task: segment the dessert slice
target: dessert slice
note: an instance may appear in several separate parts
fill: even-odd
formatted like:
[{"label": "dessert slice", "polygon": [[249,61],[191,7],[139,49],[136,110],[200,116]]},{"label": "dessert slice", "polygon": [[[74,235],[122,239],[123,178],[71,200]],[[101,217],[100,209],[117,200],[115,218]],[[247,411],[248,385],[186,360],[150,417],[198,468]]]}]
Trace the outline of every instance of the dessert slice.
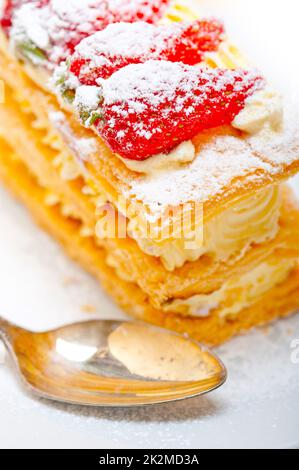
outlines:
[{"label": "dessert slice", "polygon": [[[7,185],[30,206],[40,222],[61,240],[71,254],[102,280],[115,299],[130,313],[147,320],[193,334],[197,338],[213,344],[219,343],[241,330],[291,312],[297,307],[299,242],[298,210],[289,192],[280,184],[299,169],[299,135],[295,110],[287,106],[284,113],[281,99],[247,63],[228,41],[223,25],[218,20],[187,17],[188,21],[176,24],[169,22],[175,9],[168,1],[131,1],[128,17],[128,2],[71,2],[67,7],[50,0],[43,2],[6,2],[0,56],[0,76],[6,83],[5,106],[0,107],[0,134],[1,138],[0,171]],[[88,32],[82,29],[83,20],[89,22]],[[115,17],[115,3],[122,5]],[[175,11],[188,14],[176,4]],[[73,51],[67,62],[62,60]]]},{"label": "dessert slice", "polygon": [[[190,296],[210,291],[218,287],[224,279],[216,274],[224,271],[227,278],[246,260],[245,255],[258,245],[262,254],[267,254],[265,249],[266,243],[271,246],[279,231],[281,215],[282,191],[277,181],[252,191],[245,197],[220,212],[205,223],[204,218],[194,216],[194,221],[184,218],[191,225],[198,220],[197,239],[187,239],[191,245],[185,246],[185,240],[179,237],[180,232],[169,238],[159,240],[155,245],[157,251],[155,256],[151,255],[152,241],[144,238],[137,240],[128,236],[126,230],[138,225],[139,219],[132,218],[128,221],[110,204],[104,189],[99,192],[91,191],[92,185],[85,172],[77,166],[70,150],[61,142],[44,131],[25,98],[21,99],[6,88],[6,105],[0,109],[0,132],[17,154],[22,147],[20,158],[48,191],[47,203],[52,204],[63,203],[64,213],[85,223],[81,233],[95,236],[98,244],[107,248],[107,262],[114,267],[122,278],[138,283],[148,295],[155,306],[160,307],[169,299]],[[79,140],[83,151],[90,148],[90,137],[83,137]],[[38,103],[38,95],[34,95],[34,90],[30,90],[29,95]],[[121,233],[115,235],[115,228],[120,228]],[[254,262],[258,260],[257,254],[253,258]],[[19,90],[26,88],[20,84]],[[12,71],[12,66],[5,69]],[[186,255],[190,260],[185,262]],[[191,208],[188,203],[187,212]],[[204,215],[200,209],[200,216]]]},{"label": "dessert slice", "polygon": [[[290,247],[294,243],[286,238],[284,245],[287,251],[280,248],[251,272],[240,276],[237,280],[233,278],[220,289],[212,294],[212,302],[221,298],[221,306],[212,305],[209,299],[210,311],[199,316],[186,314],[186,311],[172,312],[154,308],[146,295],[137,284],[119,278],[114,270],[105,261],[107,253],[105,249],[99,247],[94,238],[82,236],[82,224],[72,217],[65,217],[61,205],[47,205],[47,190],[41,187],[20,159],[4,141],[0,139],[0,177],[3,182],[30,210],[38,224],[46,230],[60,242],[68,254],[99,280],[105,289],[125,311],[134,317],[190,335],[198,340],[211,345],[219,345],[233,336],[249,329],[286,316],[298,309],[299,305],[298,293],[299,287],[298,242],[297,237],[297,250],[293,252]],[[282,230],[288,225],[289,234],[299,231],[299,212],[297,203],[289,192],[284,212],[286,217],[282,220]]]}]

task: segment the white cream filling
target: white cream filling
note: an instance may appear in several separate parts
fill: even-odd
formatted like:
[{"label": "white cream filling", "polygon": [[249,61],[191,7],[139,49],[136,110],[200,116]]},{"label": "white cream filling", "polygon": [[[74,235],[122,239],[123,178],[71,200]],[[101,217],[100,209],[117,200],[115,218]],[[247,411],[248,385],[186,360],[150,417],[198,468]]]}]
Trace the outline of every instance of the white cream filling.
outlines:
[{"label": "white cream filling", "polygon": [[163,310],[182,314],[182,315],[202,317],[208,316],[214,309],[219,309],[219,316],[224,317],[232,315],[236,315],[244,309],[255,303],[259,298],[265,294],[272,288],[286,280],[291,271],[295,265],[294,259],[282,262],[270,263],[266,262],[261,264],[251,271],[241,276],[228,281],[218,290],[210,294],[204,295],[196,295],[184,300],[177,299],[163,306]]},{"label": "white cream filling", "polygon": [[283,105],[281,96],[276,92],[268,88],[256,92],[246,100],[246,104],[244,108],[235,118],[232,123],[232,126],[250,134],[255,134],[260,132],[267,128],[274,132],[278,131],[280,129],[283,119]]},{"label": "white cream filling", "polygon": [[164,171],[168,171],[169,169],[176,168],[184,164],[189,163],[193,161],[195,157],[195,148],[191,140],[183,142],[174,149],[168,154],[161,153],[153,156],[145,160],[141,161],[127,159],[119,157],[128,168],[133,171],[150,175],[154,175],[158,172]]},{"label": "white cream filling", "polygon": [[190,248],[190,240],[182,238],[172,239],[167,241],[150,239],[140,231],[141,227],[137,220],[129,221],[128,230],[144,252],[153,256],[160,257],[166,269],[170,271],[182,266],[187,261],[194,261],[205,254],[210,254],[221,260],[226,260],[231,256],[238,253],[241,255],[249,248],[252,243],[262,243],[269,239],[274,238],[278,230],[281,204],[281,192],[279,186],[273,186],[259,192],[252,196],[248,197],[234,206],[222,212],[197,229],[202,233],[192,241],[192,248]]}]

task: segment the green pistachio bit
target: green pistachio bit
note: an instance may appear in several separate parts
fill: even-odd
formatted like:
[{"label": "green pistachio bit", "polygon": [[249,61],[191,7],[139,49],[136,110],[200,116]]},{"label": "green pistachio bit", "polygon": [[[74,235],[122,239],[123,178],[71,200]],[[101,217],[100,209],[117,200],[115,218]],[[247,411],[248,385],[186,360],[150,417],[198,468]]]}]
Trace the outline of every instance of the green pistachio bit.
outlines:
[{"label": "green pistachio bit", "polygon": [[85,125],[88,120],[89,120],[90,116],[90,112],[87,111],[83,109],[81,109],[79,114],[80,116],[80,118],[83,124]]},{"label": "green pistachio bit", "polygon": [[18,45],[18,48],[23,56],[29,60],[32,61],[33,58],[44,61],[48,60],[44,52],[39,48],[32,43],[23,43]]},{"label": "green pistachio bit", "polygon": [[72,104],[75,98],[75,91],[71,89],[67,89],[63,91],[62,95],[63,99],[64,99],[70,104]]},{"label": "green pistachio bit", "polygon": [[102,114],[98,112],[93,112],[89,120],[89,125],[92,126],[95,122],[99,120],[103,120],[104,119],[103,114]]},{"label": "green pistachio bit", "polygon": [[96,111],[91,112],[86,110],[86,109],[81,108],[79,115],[82,122],[86,127],[90,127],[95,124],[95,122],[99,120],[103,120],[103,116],[100,112]]},{"label": "green pistachio bit", "polygon": [[65,85],[64,84],[66,80],[66,78],[65,74],[61,74],[58,79],[55,83],[56,87],[57,86]]}]

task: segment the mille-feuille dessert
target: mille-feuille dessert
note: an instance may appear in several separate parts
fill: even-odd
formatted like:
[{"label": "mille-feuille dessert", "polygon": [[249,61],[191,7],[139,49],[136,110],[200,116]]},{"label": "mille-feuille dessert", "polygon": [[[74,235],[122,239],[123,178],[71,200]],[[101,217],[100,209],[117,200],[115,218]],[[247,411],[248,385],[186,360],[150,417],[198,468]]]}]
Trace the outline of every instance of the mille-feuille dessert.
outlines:
[{"label": "mille-feuille dessert", "polygon": [[0,175],[5,184],[30,208],[37,221],[62,243],[69,254],[97,277],[116,302],[134,317],[186,333],[209,344],[219,344],[237,333],[295,312],[299,307],[299,207],[285,181],[299,170],[299,112],[282,99],[229,41],[222,23],[215,18],[202,18],[183,2],[178,3],[166,0],[71,0],[63,2],[56,0],[15,1],[2,1],[0,52],[0,77],[5,83],[5,102],[0,107]]}]

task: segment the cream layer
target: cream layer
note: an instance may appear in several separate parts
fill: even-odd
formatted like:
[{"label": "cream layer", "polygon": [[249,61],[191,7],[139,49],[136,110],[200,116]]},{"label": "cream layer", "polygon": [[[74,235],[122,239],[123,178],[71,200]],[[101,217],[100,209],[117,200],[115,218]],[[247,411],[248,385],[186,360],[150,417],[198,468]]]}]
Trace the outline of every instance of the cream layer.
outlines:
[{"label": "cream layer", "polygon": [[281,261],[278,259],[275,263],[265,262],[259,265],[251,271],[237,278],[233,278],[224,284],[219,290],[207,295],[196,295],[184,300],[175,300],[164,305],[163,310],[183,314],[181,315],[203,317],[207,316],[215,309],[219,310],[219,316],[224,317],[236,315],[246,308],[258,301],[258,299],[268,292],[272,288],[286,280],[293,268],[295,267],[296,261],[292,260]]},{"label": "cream layer", "polygon": [[156,241],[147,237],[140,230],[139,221],[134,219],[128,222],[129,233],[138,243],[141,249],[147,254],[161,258],[166,269],[171,270],[181,266],[187,261],[194,261],[206,254],[212,255],[218,260],[226,260],[233,255],[238,253],[242,255],[253,243],[262,243],[269,239],[273,239],[278,232],[281,203],[281,192],[279,186],[272,186],[246,198],[232,207],[222,212],[201,226],[197,226],[193,238],[178,238]]}]

